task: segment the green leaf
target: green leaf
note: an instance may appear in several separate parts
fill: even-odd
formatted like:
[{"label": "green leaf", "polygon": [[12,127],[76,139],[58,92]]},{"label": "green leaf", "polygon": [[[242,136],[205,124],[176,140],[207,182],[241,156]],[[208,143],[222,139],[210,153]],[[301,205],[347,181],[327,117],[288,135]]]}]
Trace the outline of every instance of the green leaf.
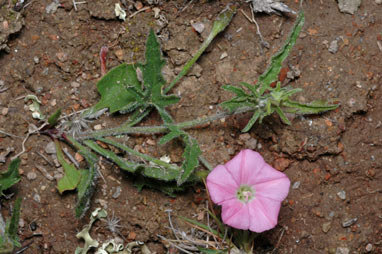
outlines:
[{"label": "green leaf", "polygon": [[186,146],[184,152],[182,156],[184,159],[184,161],[182,165],[182,173],[177,180],[177,182],[178,186],[182,185],[185,181],[186,182],[193,172],[196,167],[198,167],[199,163],[199,159],[198,158],[200,154],[201,156],[201,151],[198,144],[196,140],[190,137],[188,139],[190,140],[186,141]]},{"label": "green leaf", "polygon": [[122,158],[118,156],[113,152],[109,150],[107,150],[99,146],[96,142],[89,140],[85,140],[84,143],[86,145],[94,151],[98,153],[116,164],[122,169],[132,173],[134,173],[140,166],[139,164],[131,163]]},{"label": "green leaf", "polygon": [[135,104],[140,98],[128,88],[132,88],[137,90],[141,90],[141,85],[137,77],[136,70],[136,66],[129,64],[124,63],[109,71],[97,84],[97,88],[101,96],[101,100],[93,107],[91,109],[88,113],[89,114],[93,113],[104,108],[109,108],[109,112],[113,113],[123,109],[127,107],[131,104]]},{"label": "green leaf", "polygon": [[21,161],[18,157],[17,159],[12,160],[6,172],[0,173],[0,194],[2,195],[5,190],[9,188],[21,180],[18,169]]},{"label": "green leaf", "polygon": [[222,86],[222,88],[227,91],[230,91],[234,93],[239,97],[243,97],[247,96],[247,95],[243,89],[242,88],[230,85],[226,85]]},{"label": "green leaf", "polygon": [[287,58],[297,39],[301,30],[305,20],[303,11],[300,12],[295,22],[294,27],[291,33],[288,37],[284,45],[280,51],[275,55],[271,59],[271,63],[267,70],[259,77],[258,82],[261,86],[260,93],[261,95],[269,88],[271,83],[278,80],[278,76],[281,69],[283,61]]},{"label": "green leaf", "polygon": [[261,111],[260,110],[256,110],[251,118],[248,122],[246,126],[243,128],[242,132],[248,132],[253,126],[259,118],[261,114]]},{"label": "green leaf", "polygon": [[59,109],[48,118],[49,127],[50,126],[52,127],[55,126],[61,114],[61,108]]},{"label": "green leaf", "polygon": [[64,191],[71,190],[75,190],[78,185],[80,181],[81,177],[81,172],[78,170],[72,165],[67,162],[64,158],[59,141],[55,140],[57,159],[63,168],[64,170],[64,174],[63,178],[60,179],[57,184],[57,188],[61,195]]},{"label": "green leaf", "polygon": [[176,165],[172,165],[158,159],[152,157],[145,154],[140,153],[126,146],[112,140],[103,138],[97,138],[102,142],[112,145],[132,155],[140,157],[145,160],[149,161],[151,163],[149,165],[129,162],[113,153],[100,147],[91,141],[85,141],[86,145],[90,145],[92,149],[114,162],[118,165],[123,169],[128,171],[132,173],[136,172],[141,174],[147,177],[154,178],[158,180],[169,181],[173,181],[179,176],[180,170]]},{"label": "green leaf", "polygon": [[288,125],[291,125],[291,123],[284,113],[281,109],[280,107],[276,106],[274,106],[274,109],[275,111],[280,117],[283,122]]},{"label": "green leaf", "polygon": [[146,44],[146,48],[145,55],[146,63],[141,67],[143,67],[142,71],[144,83],[145,88],[150,90],[152,94],[152,97],[161,97],[162,93],[161,89],[165,82],[165,81],[161,73],[161,70],[165,63],[165,62],[162,58],[161,54],[160,45],[152,28],[150,31]]},{"label": "green leaf", "polygon": [[170,130],[170,132],[164,136],[159,140],[158,144],[161,145],[165,144],[175,138],[180,137],[180,136],[185,134],[185,132],[180,129],[180,128],[172,126],[173,125],[168,125],[168,127]]},{"label": "green leaf", "polygon": [[185,186],[185,185],[181,186],[177,186],[176,183],[172,182],[165,182],[159,181],[152,179],[146,178],[142,176],[136,176],[138,177],[134,179],[134,186],[140,191],[145,187],[158,190],[162,192],[171,197],[176,197],[175,193],[184,191],[186,187]]},{"label": "green leaf", "polygon": [[76,205],[75,212],[77,218],[82,218],[90,206],[90,202],[95,190],[98,176],[98,157],[71,137],[67,137],[68,141],[70,141],[76,148],[79,152],[85,159],[87,163],[89,168],[86,170],[80,170],[81,174],[81,179],[78,185],[77,190],[77,201]]},{"label": "green leaf", "polygon": [[315,114],[333,110],[339,107],[339,104],[328,104],[328,102],[323,100],[317,100],[306,104],[295,101],[290,100],[286,100],[288,101],[283,102],[282,107],[284,108],[285,106],[285,111],[290,113],[303,114]]},{"label": "green leaf", "polygon": [[17,198],[14,204],[12,215],[10,220],[7,224],[5,235],[7,235],[8,239],[12,241],[12,242],[15,247],[19,247],[22,245],[19,243],[19,239],[17,235],[18,229],[18,225],[20,216],[21,204],[22,198]]}]

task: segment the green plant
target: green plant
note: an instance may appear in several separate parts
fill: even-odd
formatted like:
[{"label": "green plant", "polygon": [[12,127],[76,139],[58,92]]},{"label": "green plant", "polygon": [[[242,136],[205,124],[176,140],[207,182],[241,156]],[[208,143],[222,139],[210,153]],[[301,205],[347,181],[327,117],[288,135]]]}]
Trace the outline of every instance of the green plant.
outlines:
[{"label": "green plant", "polygon": [[[282,62],[286,59],[297,39],[304,22],[304,13],[300,12],[291,33],[282,48],[271,60],[270,66],[259,78],[255,85],[243,83],[244,88],[228,85],[223,88],[234,93],[235,97],[221,104],[226,111],[207,117],[176,124],[165,108],[179,102],[179,97],[167,94],[171,89],[189,70],[215,36],[229,24],[235,11],[234,7],[227,7],[216,19],[211,34],[195,56],[188,62],[178,76],[167,87],[160,71],[165,63],[162,58],[159,44],[153,31],[150,31],[146,44],[145,63],[123,64],[114,68],[98,82],[97,87],[101,95],[100,101],[82,114],[83,118],[95,116],[101,110],[108,108],[109,112],[131,113],[130,120],[120,126],[110,129],[80,133],[74,137],[64,134],[60,136],[76,148],[85,158],[89,165],[89,170],[76,170],[61,159],[66,173],[64,180],[71,185],[64,188],[58,187],[60,191],[77,188],[79,199],[76,210],[76,216],[82,216],[88,207],[97,176],[97,154],[103,156],[118,165],[121,169],[138,175],[137,183],[140,188],[145,185],[159,189],[171,195],[176,191],[183,189],[186,182],[199,181],[207,175],[209,171],[195,171],[201,162],[208,170],[213,169],[202,156],[198,142],[184,130],[204,123],[244,112],[252,112],[253,116],[243,131],[249,131],[257,120],[261,122],[263,118],[276,112],[284,123],[291,124],[284,113],[313,114],[335,109],[339,105],[332,105],[322,101],[316,101],[306,104],[295,101],[289,97],[302,90],[282,86],[278,81],[275,88],[270,87],[272,83],[278,80],[278,75],[282,66]],[[161,133],[165,134],[159,141],[160,146],[174,139],[180,139],[184,145],[183,162],[180,166],[139,152],[121,143],[106,137],[127,134],[150,134]],[[157,126],[134,127],[153,109],[157,110],[164,124]],[[114,147],[130,155],[140,157],[142,162],[130,161],[109,150],[102,147],[96,142],[101,142],[110,147]],[[48,119],[58,119],[57,116]]]}]

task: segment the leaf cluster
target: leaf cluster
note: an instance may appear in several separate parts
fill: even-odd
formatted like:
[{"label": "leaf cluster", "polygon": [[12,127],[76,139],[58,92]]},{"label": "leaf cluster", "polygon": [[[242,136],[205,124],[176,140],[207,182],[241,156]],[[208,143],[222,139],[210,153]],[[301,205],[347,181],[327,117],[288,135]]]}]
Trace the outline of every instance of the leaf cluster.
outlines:
[{"label": "leaf cluster", "polygon": [[[283,62],[289,54],[296,41],[304,23],[304,15],[301,10],[292,31],[281,50],[277,54],[272,57],[270,66],[259,78],[256,84],[252,85],[242,82],[241,84],[247,91],[240,87],[229,85],[223,86],[223,89],[234,93],[235,97],[221,104],[223,107],[232,112],[242,108],[248,108],[253,110],[253,115],[242,131],[245,132],[249,131],[257,121],[262,122],[263,118],[276,112],[284,123],[290,125],[291,123],[284,113],[309,114],[315,114],[335,109],[339,106],[333,105],[323,101],[315,101],[306,104],[291,100],[290,97],[294,94],[303,90],[301,88],[294,89],[290,87],[281,87],[281,83],[277,81]],[[271,84],[277,82],[276,87],[272,89]]]}]

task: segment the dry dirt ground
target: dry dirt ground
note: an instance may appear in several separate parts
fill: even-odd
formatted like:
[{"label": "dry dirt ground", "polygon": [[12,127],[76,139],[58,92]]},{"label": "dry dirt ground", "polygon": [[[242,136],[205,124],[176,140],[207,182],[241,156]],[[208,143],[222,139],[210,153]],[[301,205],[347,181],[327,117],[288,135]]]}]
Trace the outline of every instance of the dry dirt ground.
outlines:
[{"label": "dry dirt ground", "polygon": [[[256,253],[382,253],[382,88],[382,7],[373,0],[364,0],[355,15],[340,13],[335,0],[305,0],[306,21],[297,43],[284,65],[291,70],[296,69],[302,73],[295,79],[285,79],[284,83],[305,89],[295,99],[307,102],[314,99],[335,99],[342,104],[337,110],[317,116],[294,117],[292,126],[283,125],[277,117],[270,117],[246,134],[240,132],[250,116],[244,115],[213,123],[202,129],[192,130],[191,134],[198,139],[205,156],[214,166],[225,162],[242,149],[249,148],[260,152],[268,163],[287,174],[292,183],[289,196],[282,206],[277,227],[261,235],[256,242]],[[1,34],[6,34],[5,19],[14,33],[0,42],[4,50],[0,52],[0,80],[3,85],[0,95],[0,126],[2,131],[16,136],[0,134],[0,153],[10,148],[15,149],[1,165],[2,171],[6,169],[12,156],[20,152],[29,124],[40,125],[27,108],[23,96],[34,94],[42,101],[41,110],[47,116],[60,107],[67,113],[93,105],[100,98],[95,85],[100,76],[99,49],[105,45],[109,47],[107,67],[111,68],[123,62],[143,61],[145,39],[151,26],[159,36],[167,65],[165,72],[168,77],[174,76],[190,56],[194,54],[209,31],[213,20],[229,1],[162,1],[157,5],[144,4],[148,9],[124,21],[115,18],[114,5],[118,0],[91,1],[73,6],[73,1],[63,0],[57,10],[46,10],[53,3],[49,0],[33,0],[18,14],[6,15],[9,1],[0,1],[2,13]],[[262,33],[270,48],[262,48],[254,26],[241,13],[251,13],[248,4],[237,1],[238,11],[227,30],[217,38],[190,73],[172,91],[181,96],[181,102],[169,110],[177,122],[212,114],[219,110],[218,105],[233,95],[220,89],[225,84],[253,83],[265,69],[271,56],[279,49],[293,25],[296,16],[255,15]],[[75,248],[83,244],[74,236],[88,221],[88,215],[78,221],[74,215],[75,193],[58,194],[55,180],[48,180],[36,167],[43,167],[52,175],[59,174],[59,170],[44,149],[51,140],[45,135],[32,135],[26,143],[21,166],[22,180],[10,190],[23,198],[19,235],[23,245],[31,245],[22,253],[73,253]],[[103,160],[102,173],[105,179],[99,181],[91,209],[101,206],[120,220],[121,234],[127,241],[139,240],[145,242],[152,252],[166,253],[167,249],[157,235],[174,238],[168,228],[167,208],[175,215],[193,216],[203,214],[206,196],[203,185],[195,186],[173,198],[148,188],[140,192],[134,187],[134,179]],[[182,150],[177,142],[157,149],[156,136],[130,138],[131,145],[154,155],[169,154],[173,162],[179,162]],[[115,126],[125,120],[125,116],[104,116],[89,125],[102,124],[103,128]],[[92,233],[95,239],[106,239],[112,236],[104,221],[98,221]],[[200,36],[191,27],[192,22],[201,22],[207,27]],[[157,114],[151,114],[143,124],[160,124]],[[1,212],[7,216],[11,202],[3,199]],[[298,1],[287,0],[289,7],[298,11]],[[153,7],[158,7],[162,18],[154,18]],[[178,220],[178,225],[186,231],[191,229]],[[121,187],[121,195],[113,195]],[[48,158],[49,164],[39,154]],[[133,7],[128,15],[136,11]]]}]

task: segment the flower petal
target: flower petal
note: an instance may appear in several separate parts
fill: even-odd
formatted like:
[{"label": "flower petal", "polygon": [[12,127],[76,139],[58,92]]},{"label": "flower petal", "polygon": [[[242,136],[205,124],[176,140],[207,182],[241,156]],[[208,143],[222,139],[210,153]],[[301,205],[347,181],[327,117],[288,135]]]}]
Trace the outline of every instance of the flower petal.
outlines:
[{"label": "flower petal", "polygon": [[249,228],[250,222],[250,216],[248,208],[249,207],[245,204],[236,199],[231,199],[233,200],[228,200],[222,203],[222,214],[221,216],[224,223],[228,225],[237,229],[241,229],[246,230]]},{"label": "flower petal", "polygon": [[239,186],[235,182],[230,173],[224,165],[219,165],[215,167],[207,177],[207,187],[212,200],[214,203],[219,204],[224,201],[231,199],[236,198],[236,192]]},{"label": "flower petal", "polygon": [[264,163],[258,174],[254,174],[249,176],[247,181],[249,185],[254,185],[262,183],[268,182],[282,178],[285,178],[286,176],[285,174],[275,169],[268,164],[266,163]]},{"label": "flower petal", "polygon": [[264,165],[265,163],[261,155],[258,153],[248,149],[243,150],[232,159],[225,164],[228,170],[232,175],[232,176],[238,184],[248,184],[248,180],[250,176],[253,176],[258,174]]},{"label": "flower petal", "polygon": [[255,192],[255,196],[261,198],[266,198],[281,202],[282,201],[287,197],[289,190],[290,184],[290,180],[285,175],[281,178],[261,183],[257,184],[254,185]]},{"label": "flower petal", "polygon": [[251,183],[251,179],[257,177],[262,171],[265,165],[267,165],[264,160],[262,156],[257,152],[247,149],[243,150],[238,154],[242,154],[241,180],[240,183],[243,184],[252,185]]},{"label": "flower petal", "polygon": [[263,232],[267,230],[271,229],[277,225],[277,220],[281,204],[280,202],[269,199],[263,198],[256,198],[248,204],[249,216],[251,217],[250,221],[249,230],[259,233]]}]

